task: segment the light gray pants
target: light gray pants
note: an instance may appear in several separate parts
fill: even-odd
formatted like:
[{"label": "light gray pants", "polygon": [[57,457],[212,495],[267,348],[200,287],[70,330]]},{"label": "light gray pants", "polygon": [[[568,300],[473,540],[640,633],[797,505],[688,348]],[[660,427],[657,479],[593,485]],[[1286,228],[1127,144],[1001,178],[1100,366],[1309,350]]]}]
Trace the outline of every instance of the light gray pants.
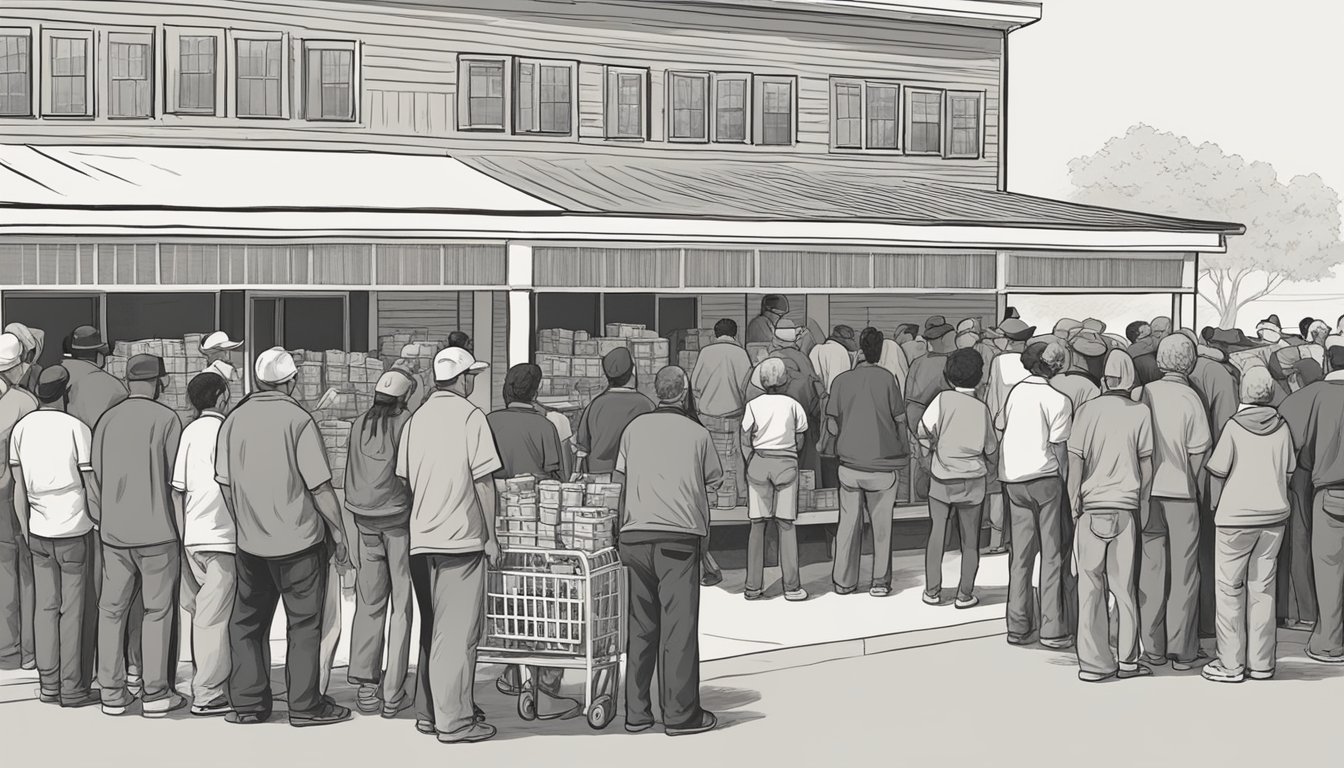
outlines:
[{"label": "light gray pants", "polygon": [[833,569],[833,581],[836,587],[846,591],[857,589],[862,548],[863,519],[865,507],[872,530],[873,544],[872,587],[890,587],[892,555],[891,546],[892,517],[897,491],[898,471],[872,472],[853,469],[842,465],[839,470],[840,490],[840,506]]},{"label": "light gray pants", "polygon": [[[407,683],[414,597],[410,578],[409,529],[405,527],[387,527],[365,523],[357,518],[359,533],[356,607],[353,619],[348,677],[351,683],[367,685],[381,684],[383,703],[392,708],[400,705],[409,693]],[[384,651],[386,647],[386,666],[384,672]]]},{"label": "light gray pants", "polygon": [[1199,657],[1198,608],[1200,575],[1198,568],[1199,511],[1197,501],[1153,498],[1150,504],[1149,516],[1142,535],[1142,562],[1139,578],[1141,638],[1145,654],[1185,662],[1193,661]]},{"label": "light gray pants", "polygon": [[418,720],[433,723],[438,734],[449,734],[471,726],[475,717],[474,683],[477,652],[484,628],[486,558],[482,552],[467,554],[420,554],[411,556],[411,574],[421,615],[420,652],[418,663],[417,698]]},{"label": "light gray pants", "polygon": [[[0,666],[14,668],[34,660],[34,633],[33,629],[35,600],[33,580],[33,563],[29,543],[16,532],[12,541],[0,536]],[[0,503],[0,514],[13,514],[12,510],[7,512]]]},{"label": "light gray pants", "polygon": [[54,539],[32,536],[30,542],[34,565],[35,617],[34,627],[36,660],[42,691],[49,695],[58,695],[63,702],[77,699],[88,690],[88,673],[83,669],[87,662],[82,645],[83,626],[93,618],[86,616],[87,594],[96,575],[91,573],[92,542],[96,532],[70,538]]},{"label": "light gray pants", "polygon": [[98,681],[104,703],[125,703],[129,695],[126,690],[127,672],[125,658],[128,617],[139,586],[144,608],[142,628],[143,670],[143,701],[154,701],[171,695],[175,677],[176,663],[174,638],[180,578],[181,544],[174,542],[146,547],[122,548],[104,545],[102,588],[99,604],[98,649]]},{"label": "light gray pants", "polygon": [[[1077,565],[1079,611],[1076,648],[1080,669],[1085,672],[1103,675],[1114,674],[1120,665],[1132,669],[1139,658],[1139,615],[1136,570],[1139,534],[1136,510],[1087,509],[1079,519],[1075,530],[1074,553]],[[1114,594],[1118,621],[1117,654],[1112,652],[1109,634],[1108,594]]]},{"label": "light gray pants", "polygon": [[796,519],[799,476],[797,456],[754,454],[747,469],[750,524],[745,592],[758,593],[762,592],[766,527],[770,521],[774,521],[778,531],[780,563],[785,591],[796,591],[801,587],[796,530],[793,523]]},{"label": "light gray pants", "polygon": [[194,671],[192,695],[196,704],[204,705],[227,700],[227,685],[231,667],[229,628],[236,588],[236,563],[234,553],[187,550],[183,572],[183,607],[192,615],[191,653]]},{"label": "light gray pants", "polygon": [[1066,638],[1072,633],[1067,605],[1072,586],[1068,571],[1064,480],[1057,475],[1004,485],[1009,502],[1010,542],[1009,583],[1006,622],[1009,635],[1025,638],[1035,629],[1032,601],[1036,557],[1040,556],[1040,638],[1054,640]]},{"label": "light gray pants", "polygon": [[1308,647],[1315,655],[1335,659],[1344,657],[1344,489],[1317,489],[1313,501],[1313,520],[1311,543],[1318,610],[1317,622],[1311,635]]},{"label": "light gray pants", "polygon": [[1248,664],[1252,672],[1273,672],[1276,664],[1276,616],[1277,558],[1286,528],[1281,525],[1267,528],[1217,528],[1215,536],[1216,608],[1216,631],[1219,662],[1226,671],[1233,674],[1244,673]]}]

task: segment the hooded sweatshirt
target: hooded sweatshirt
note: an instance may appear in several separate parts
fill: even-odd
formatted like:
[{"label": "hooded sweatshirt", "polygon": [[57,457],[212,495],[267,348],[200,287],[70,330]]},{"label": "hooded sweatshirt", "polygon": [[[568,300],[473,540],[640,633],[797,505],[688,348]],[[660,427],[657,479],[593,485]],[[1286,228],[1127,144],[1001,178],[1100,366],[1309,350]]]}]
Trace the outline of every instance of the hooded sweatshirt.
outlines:
[{"label": "hooded sweatshirt", "polygon": [[1215,525],[1219,527],[1244,528],[1283,525],[1289,516],[1288,479],[1297,466],[1291,431],[1287,424],[1274,408],[1258,405],[1244,405],[1226,426],[1207,464],[1208,471],[1223,480],[1224,485],[1218,507],[1215,511]]}]

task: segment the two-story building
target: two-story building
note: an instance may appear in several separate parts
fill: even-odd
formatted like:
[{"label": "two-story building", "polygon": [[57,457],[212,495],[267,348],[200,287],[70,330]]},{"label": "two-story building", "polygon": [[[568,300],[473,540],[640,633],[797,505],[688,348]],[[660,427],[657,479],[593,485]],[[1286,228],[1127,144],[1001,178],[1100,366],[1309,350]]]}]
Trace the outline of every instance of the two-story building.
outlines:
[{"label": "two-story building", "polygon": [[4,318],[42,326],[59,335],[84,322],[100,322],[114,340],[171,335],[218,326],[249,339],[251,348],[367,349],[392,329],[468,330],[497,377],[480,397],[496,393],[505,365],[528,359],[538,328],[600,329],[607,322],[642,322],[663,331],[754,317],[762,293],[791,293],[795,320],[893,328],[934,314],[995,320],[1012,293],[1088,292],[1170,294],[1174,316],[1191,320],[1198,253],[1219,251],[1240,226],[1093,208],[1007,192],[1008,38],[1041,18],[1040,4],[1013,0],[316,0],[6,0],[0,19],[0,287]]}]

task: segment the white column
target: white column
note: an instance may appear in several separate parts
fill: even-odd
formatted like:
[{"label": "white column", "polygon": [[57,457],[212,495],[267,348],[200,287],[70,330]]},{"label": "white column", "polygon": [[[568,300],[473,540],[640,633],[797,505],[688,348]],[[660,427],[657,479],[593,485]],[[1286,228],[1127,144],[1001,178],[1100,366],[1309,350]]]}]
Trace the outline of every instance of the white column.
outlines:
[{"label": "white column", "polygon": [[530,354],[532,319],[533,255],[532,245],[524,243],[510,242],[507,246],[507,267],[506,280],[509,286],[508,303],[508,365],[513,365],[528,362]]},{"label": "white column", "polygon": [[477,381],[470,400],[485,412],[491,411],[493,393],[502,385],[508,366],[501,361],[490,360],[490,353],[493,347],[494,334],[503,330],[493,328],[493,293],[489,291],[478,291],[473,293],[472,341],[476,354],[491,363],[491,367]]},{"label": "white column", "polygon": [[1000,250],[996,255],[996,268],[995,272],[996,286],[996,315],[994,319],[995,326],[1002,322],[1006,313],[1009,298],[1007,285],[1009,254]]}]

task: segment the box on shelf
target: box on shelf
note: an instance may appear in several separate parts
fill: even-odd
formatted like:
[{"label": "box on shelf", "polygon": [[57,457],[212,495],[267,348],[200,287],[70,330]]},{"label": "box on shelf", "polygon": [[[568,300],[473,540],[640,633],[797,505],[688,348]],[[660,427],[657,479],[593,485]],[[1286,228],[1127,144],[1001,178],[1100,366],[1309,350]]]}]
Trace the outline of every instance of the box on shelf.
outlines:
[{"label": "box on shelf", "polygon": [[814,505],[814,509],[821,510],[833,510],[839,508],[839,489],[815,489],[813,492]]},{"label": "box on shelf", "polygon": [[624,324],[616,323],[605,325],[605,336],[611,338],[639,338],[642,333],[647,327],[643,324]]},{"label": "box on shelf", "polygon": [[800,488],[798,495],[798,507],[799,511],[812,511],[816,509],[813,490],[804,490]]},{"label": "box on shelf", "polygon": [[799,470],[799,489],[805,491],[816,490],[815,477],[815,470]]},{"label": "box on shelf", "polygon": [[624,338],[614,337],[599,337],[591,340],[597,345],[597,352],[598,356],[602,357],[617,349],[624,348],[628,348],[628,340]]}]

